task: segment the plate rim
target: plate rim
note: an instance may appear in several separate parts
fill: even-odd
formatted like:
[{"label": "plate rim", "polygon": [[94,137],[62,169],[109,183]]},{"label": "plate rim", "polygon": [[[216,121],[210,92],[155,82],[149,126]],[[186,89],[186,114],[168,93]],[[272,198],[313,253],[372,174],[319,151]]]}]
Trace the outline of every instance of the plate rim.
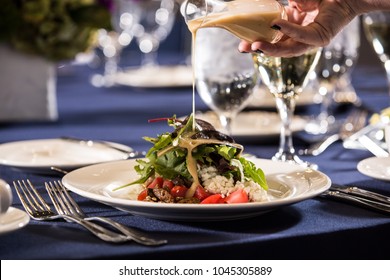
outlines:
[{"label": "plate rim", "polygon": [[383,160],[388,160],[390,163],[390,158],[386,157],[377,157],[373,156],[362,160],[358,162],[357,167],[358,171],[362,174],[369,177],[380,180],[386,181],[390,181],[390,175],[387,177],[384,176],[378,173],[368,172],[366,168],[363,167],[365,164],[370,163],[374,161]]},{"label": "plate rim", "polygon": [[[139,209],[168,209],[168,211],[173,209],[192,210],[203,209],[199,211],[218,210],[222,211],[227,210],[231,211],[238,210],[255,209],[258,211],[269,211],[275,208],[296,203],[313,197],[321,193],[329,188],[331,184],[331,179],[325,174],[317,170],[312,170],[316,172],[326,180],[326,184],[317,189],[314,192],[304,193],[298,196],[277,200],[262,202],[241,203],[235,204],[209,204],[205,205],[191,204],[169,204],[145,202],[121,198],[115,198],[82,189],[76,186],[72,186],[71,182],[68,182],[70,177],[74,176],[75,172],[79,173],[90,169],[92,170],[96,168],[104,167],[104,165],[112,165],[117,164],[122,165],[129,160],[119,161],[107,163],[102,163],[81,168],[67,174],[61,179],[67,189],[84,197],[110,206],[133,214],[133,213],[122,208],[135,208],[134,212]],[[276,163],[274,161],[266,159],[257,159],[257,160]],[[308,169],[296,166],[298,169],[303,171]],[[283,164],[290,165],[290,163],[280,163]],[[268,175],[273,175],[278,173]]]},{"label": "plate rim", "polygon": [[[14,168],[23,170],[40,171],[44,171],[48,170],[51,174],[50,168],[53,166],[66,170],[74,169],[83,167],[88,165],[92,165],[101,163],[119,160],[122,159],[118,157],[105,161],[99,161],[89,162],[70,164],[57,164],[53,162],[52,164],[38,164],[40,163],[29,164],[24,161],[20,161],[19,163],[13,161],[9,162],[4,156],[0,154],[0,165],[6,166]],[[12,141],[0,144],[0,150],[9,145],[18,145],[18,144],[22,145],[25,143],[30,144],[42,142],[42,144],[48,143],[56,141],[60,141],[64,143],[72,143],[66,140],[61,140],[61,138],[43,138],[41,139],[32,139]],[[103,141],[111,145],[113,145],[131,150],[133,150],[132,148],[126,145],[119,143],[108,141]],[[119,152],[123,154],[123,159],[126,157],[124,152],[117,151],[119,156]],[[109,150],[115,150],[108,147],[105,147]]]},{"label": "plate rim", "polygon": [[[280,135],[280,129],[276,131],[271,133],[262,133],[244,134],[246,133],[237,134],[232,131],[232,137],[243,139],[255,138],[258,139],[263,139],[276,137]],[[292,131],[293,133],[297,133],[303,131],[307,123],[307,119],[301,116],[297,115],[295,115],[293,121],[295,120],[300,122],[301,124],[299,130],[292,126]],[[258,110],[254,111],[244,111],[240,112],[237,116],[247,114],[274,114],[278,116],[278,112],[272,112],[265,110]],[[211,110],[206,110],[208,111],[197,112],[197,114],[202,120],[202,116],[206,114],[217,114]],[[281,125],[281,121],[279,124]],[[275,124],[271,125],[274,126]],[[204,120],[207,121],[209,120]]]},{"label": "plate rim", "polygon": [[10,212],[15,212],[21,216],[16,220],[6,224],[5,227],[6,227],[4,230],[3,225],[0,225],[0,235],[9,233],[15,231],[24,227],[30,222],[30,218],[27,213],[20,209],[10,206],[7,211],[6,213],[2,214],[2,216],[9,215],[12,213]]},{"label": "plate rim", "polygon": [[[162,83],[143,83],[137,82],[133,83],[128,80],[130,79],[125,79],[125,75],[126,76],[133,74],[139,70],[140,70],[140,66],[133,66],[125,68],[123,71],[117,73],[114,77],[115,81],[118,85],[130,87],[147,88],[153,89],[154,88],[183,88],[192,86],[192,80],[184,81],[186,82]],[[160,71],[165,71],[169,70],[174,71],[175,68],[182,68],[181,71],[187,71],[192,72],[192,67],[184,64],[175,64],[171,65],[158,65]]]}]

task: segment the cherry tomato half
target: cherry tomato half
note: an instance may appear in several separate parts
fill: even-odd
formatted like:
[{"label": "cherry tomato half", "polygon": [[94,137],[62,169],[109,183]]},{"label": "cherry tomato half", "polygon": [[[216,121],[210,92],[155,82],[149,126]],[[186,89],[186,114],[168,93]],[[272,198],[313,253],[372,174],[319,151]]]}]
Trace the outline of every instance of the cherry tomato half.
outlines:
[{"label": "cherry tomato half", "polygon": [[137,198],[137,200],[142,201],[144,201],[147,196],[148,190],[146,189],[141,192],[139,194]]},{"label": "cherry tomato half", "polygon": [[227,196],[224,200],[225,203],[247,203],[249,200],[247,193],[242,189],[238,189]]},{"label": "cherry tomato half", "polygon": [[163,184],[164,179],[162,178],[164,177],[157,177],[146,187],[149,188],[161,188]]},{"label": "cherry tomato half", "polygon": [[200,202],[200,204],[213,204],[224,203],[224,199],[221,194],[213,194],[209,196]]},{"label": "cherry tomato half", "polygon": [[198,198],[201,201],[210,196],[210,192],[209,194],[203,187],[199,185],[199,187],[198,185],[195,191],[194,196],[194,197]]},{"label": "cherry tomato half", "polygon": [[170,190],[174,187],[174,183],[170,180],[168,179],[164,179],[162,186],[163,187],[165,187],[169,189]]},{"label": "cherry tomato half", "polygon": [[171,190],[171,192],[170,192],[172,196],[177,197],[185,197],[186,193],[188,189],[186,187],[182,186],[174,186]]}]

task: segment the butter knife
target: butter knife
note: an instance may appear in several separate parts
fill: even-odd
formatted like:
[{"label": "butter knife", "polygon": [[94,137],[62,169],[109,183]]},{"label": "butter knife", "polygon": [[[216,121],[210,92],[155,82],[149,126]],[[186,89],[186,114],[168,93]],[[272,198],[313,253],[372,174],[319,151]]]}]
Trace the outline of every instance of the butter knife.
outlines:
[{"label": "butter knife", "polygon": [[330,191],[337,191],[346,194],[348,194],[360,197],[366,199],[373,200],[390,206],[390,197],[374,192],[352,186],[346,186],[346,187],[338,185],[333,184],[330,188]]}]

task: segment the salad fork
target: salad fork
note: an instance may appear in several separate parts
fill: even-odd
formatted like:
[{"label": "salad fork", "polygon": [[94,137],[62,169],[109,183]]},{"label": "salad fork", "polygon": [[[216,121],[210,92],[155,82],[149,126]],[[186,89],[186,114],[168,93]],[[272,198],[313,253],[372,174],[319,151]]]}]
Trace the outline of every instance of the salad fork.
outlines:
[{"label": "salad fork", "polygon": [[87,221],[98,221],[109,225],[120,231],[122,233],[130,240],[132,240],[143,245],[150,245],[154,246],[166,244],[168,240],[160,239],[154,239],[146,236],[140,232],[125,226],[111,219],[103,217],[96,216],[88,217],[74,200],[60,181],[55,181],[53,182],[45,183],[45,187],[49,194],[56,209],[59,213],[75,217],[80,218]]},{"label": "salad fork", "polygon": [[28,215],[35,220],[40,220],[49,221],[59,219],[64,219],[72,221],[82,226],[96,236],[101,239],[105,241],[110,242],[119,243],[128,241],[127,237],[125,236],[106,229],[100,226],[76,217],[60,214],[58,214],[52,211],[50,206],[42,197],[33,185],[28,179],[27,183],[23,180],[13,181],[14,187],[21,202]]}]

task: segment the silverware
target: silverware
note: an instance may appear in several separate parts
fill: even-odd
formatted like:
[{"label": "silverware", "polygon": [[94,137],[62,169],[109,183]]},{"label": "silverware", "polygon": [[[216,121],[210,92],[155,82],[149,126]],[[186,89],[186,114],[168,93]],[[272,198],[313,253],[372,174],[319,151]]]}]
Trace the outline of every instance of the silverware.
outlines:
[{"label": "silverware", "polygon": [[56,209],[59,213],[83,219],[87,221],[98,221],[109,225],[123,233],[128,239],[136,242],[143,245],[156,246],[166,244],[168,240],[160,239],[155,239],[148,237],[144,234],[134,229],[129,228],[111,219],[103,217],[93,216],[88,217],[74,200],[60,181],[55,181],[53,182],[45,183],[45,187],[49,194]]},{"label": "silverware", "polygon": [[352,203],[356,205],[383,213],[390,214],[390,197],[385,196],[380,194],[355,187],[343,187],[336,185],[332,185],[330,189],[321,194],[320,197],[328,198],[332,198]]},{"label": "silverware", "polygon": [[36,220],[40,220],[49,221],[59,219],[64,219],[69,220],[76,223],[80,225],[86,229],[99,238],[103,240],[108,242],[119,243],[128,241],[128,238],[125,236],[106,229],[100,226],[79,218],[61,214],[58,214],[52,211],[51,208],[42,197],[33,185],[28,179],[26,184],[25,180],[18,181],[20,180],[12,182],[14,186],[22,204],[27,213],[32,219]]},{"label": "silverware", "polygon": [[386,124],[384,123],[386,122],[379,122],[376,124],[371,124],[364,127],[358,131],[346,138],[343,142],[343,146],[346,148],[353,146],[356,141],[360,143],[360,144],[374,155],[378,157],[385,157],[389,156],[389,153],[382,148],[381,146],[368,136],[367,135],[371,132],[375,130],[383,129]]},{"label": "silverware", "polygon": [[364,127],[366,122],[367,114],[368,114],[366,110],[356,109],[348,116],[342,125],[338,132],[325,138],[324,140],[314,144],[308,148],[299,152],[299,154],[316,156],[320,154],[326,150],[329,146],[337,141],[346,139],[350,136]]},{"label": "silverware", "polygon": [[93,146],[99,144],[112,149],[116,150],[125,154],[124,160],[125,159],[141,157],[146,155],[146,152],[133,151],[132,149],[117,145],[115,143],[111,143],[106,141],[94,140],[89,140],[72,137],[64,136],[59,138],[66,141],[75,142],[84,145],[92,147]]},{"label": "silverware", "polygon": [[367,199],[375,200],[376,201],[387,204],[390,206],[390,197],[374,192],[352,186],[346,186],[346,187],[338,185],[333,184],[330,188],[331,191],[338,191],[344,193],[358,196]]}]

